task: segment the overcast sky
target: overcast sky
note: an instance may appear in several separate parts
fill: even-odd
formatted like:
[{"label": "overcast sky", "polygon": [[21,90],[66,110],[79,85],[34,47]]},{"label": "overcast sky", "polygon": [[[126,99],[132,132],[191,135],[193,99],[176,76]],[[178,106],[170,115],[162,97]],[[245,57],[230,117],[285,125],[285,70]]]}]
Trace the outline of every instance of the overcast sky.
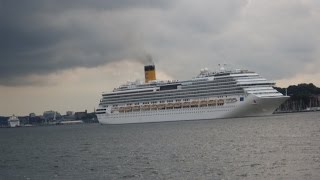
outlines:
[{"label": "overcast sky", "polygon": [[143,79],[143,64],[147,63],[145,54],[152,54],[156,66],[158,79],[187,79],[196,75],[200,69],[206,67],[213,70],[217,68],[217,64],[222,63],[228,64],[232,67],[253,70],[267,78],[275,81],[282,87],[303,82],[313,83],[320,87],[320,0],[314,0],[219,0],[161,0],[68,0],[64,1],[52,0],[30,0],[26,1],[8,0],[0,0],[0,115],[25,115],[31,112],[39,114],[46,110],[56,110],[63,114],[68,110],[76,111],[91,110],[97,106],[102,91],[109,91],[128,80]]}]

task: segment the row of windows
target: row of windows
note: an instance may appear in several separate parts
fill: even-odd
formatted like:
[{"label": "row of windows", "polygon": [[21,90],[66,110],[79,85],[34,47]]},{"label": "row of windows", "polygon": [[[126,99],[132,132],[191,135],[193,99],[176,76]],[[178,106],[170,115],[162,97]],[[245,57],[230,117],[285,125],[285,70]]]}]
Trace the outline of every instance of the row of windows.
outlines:
[{"label": "row of windows", "polygon": [[263,86],[271,86],[275,84],[273,83],[256,83],[252,84],[238,84],[243,87],[258,86],[256,87]]},{"label": "row of windows", "polygon": [[[197,86],[203,84],[203,83],[214,82],[222,82],[231,81],[235,79],[233,78],[242,79],[250,79],[256,77],[260,77],[259,75],[255,74],[250,75],[250,76],[245,74],[242,76],[230,76],[229,72],[228,74],[220,74],[213,76],[215,77],[214,81],[210,81],[206,80],[202,81],[182,81],[175,83],[169,83],[171,84],[184,83],[188,83],[188,82],[192,83],[191,85]],[[154,87],[158,84],[144,84],[140,85],[139,85],[134,89],[141,89]],[[120,91],[118,92],[129,90],[127,87],[121,87],[117,89]],[[225,76],[223,77],[218,77],[220,76]],[[165,85],[167,84],[162,84]]]},{"label": "row of windows", "polygon": [[[148,101],[155,100],[166,99],[164,98],[155,98],[151,99],[138,99],[130,101],[124,101],[120,102],[122,101],[109,102],[101,103],[102,104],[106,104],[121,103],[125,103],[134,101],[135,102]],[[213,96],[211,95],[212,96],[208,95],[203,95],[199,94],[201,95],[193,95],[188,97],[193,98],[201,98],[203,99],[208,98]],[[243,94],[243,92],[235,93],[229,93],[225,92],[226,94],[225,93],[226,97],[228,95]],[[167,100],[167,102],[173,102],[173,100]],[[224,96],[220,96],[218,97],[222,97]]]},{"label": "row of windows", "polygon": [[281,94],[277,92],[254,92],[253,94],[259,95],[262,94]]},{"label": "row of windows", "polygon": [[244,84],[240,83],[236,85],[243,87],[247,86],[254,87],[260,87],[262,85],[271,87],[275,84],[274,83],[268,82],[262,82],[264,83],[260,82],[261,83],[254,82],[256,83],[248,83]]},{"label": "row of windows", "polygon": [[230,94],[235,93],[242,93],[243,91],[243,90],[237,87],[236,88],[220,89],[219,91],[205,90],[204,92],[204,90],[192,92],[182,92],[180,91],[176,93],[172,93],[167,95],[157,94],[156,94],[152,96],[145,96],[130,98],[119,98],[114,100],[106,99],[103,100],[102,103],[108,102],[112,103],[113,102],[132,101],[136,100],[143,101],[147,101],[146,98],[149,101],[153,99],[162,98],[160,99],[166,98],[164,99],[177,98],[183,98],[187,97],[189,98],[192,96],[201,94],[210,95]]},{"label": "row of windows", "polygon": [[236,81],[226,81],[228,82],[223,82],[215,83],[217,82],[212,83],[208,83],[201,85],[195,85],[193,86],[194,85],[183,86],[182,90],[183,89],[195,89],[205,87],[222,87],[230,85],[236,85]]},{"label": "row of windows", "polygon": [[156,97],[170,97],[180,95],[186,95],[187,98],[188,96],[188,94],[193,94],[197,93],[197,94],[201,93],[212,92],[222,92],[228,90],[241,91],[243,90],[239,87],[235,86],[231,87],[229,87],[209,89],[200,89],[196,91],[185,91],[181,90],[173,92],[167,93],[155,93],[146,95],[142,95],[135,97],[130,98],[128,97],[109,98],[105,98],[102,100],[103,102],[108,101],[117,101],[133,99],[138,99]]},{"label": "row of windows", "polygon": [[[185,108],[196,107],[201,106],[199,107],[216,106],[216,105],[220,106],[224,105],[224,102],[216,101],[212,102],[214,103],[210,103],[206,102],[205,104],[202,104],[202,102],[195,104],[191,103],[187,104],[183,104],[179,103],[175,104],[167,104],[167,108],[165,105],[166,104],[158,104],[158,106],[131,106],[131,103],[127,104],[127,107],[120,107],[120,109],[116,108],[113,108],[112,111],[140,111],[140,108],[143,112],[143,110],[147,110],[166,109],[178,109]],[[231,101],[229,100],[225,102],[228,103],[235,102],[237,101]],[[204,100],[208,100],[206,99],[200,99],[200,101]],[[176,100],[177,103],[180,100]],[[170,100],[168,101],[173,101],[171,100]],[[140,104],[138,103],[137,103],[135,104]],[[170,107],[168,106],[171,105]],[[236,99],[235,97],[234,99]],[[144,102],[143,104],[145,104]],[[127,108],[129,109],[126,109]]]},{"label": "row of windows", "polygon": [[263,78],[263,77],[257,74],[253,75],[247,76],[233,76],[234,78],[239,79],[250,79],[259,78]]},{"label": "row of windows", "polygon": [[[128,101],[119,101],[109,102],[105,102],[101,103],[101,105],[106,104],[123,103],[134,102],[149,101],[156,100],[160,100],[169,99],[166,97],[154,97],[156,98],[148,99],[139,99]],[[208,94],[191,95],[190,95],[187,97],[191,99],[196,98],[207,98],[215,96],[215,95],[210,93]],[[231,95],[238,95],[243,94],[243,91],[236,92],[232,91],[234,92],[229,92],[225,91],[225,92],[218,94],[220,97]],[[167,100],[167,102],[173,102],[173,100]],[[173,97],[176,98],[180,98],[178,97]],[[223,94],[223,96],[220,95]]]},{"label": "row of windows", "polygon": [[133,94],[144,93],[149,92],[153,92],[153,90],[142,90],[140,91],[126,92],[113,93],[109,94],[103,94],[104,97],[114,96],[119,95]]},{"label": "row of windows", "polygon": [[135,112],[127,113],[111,114],[110,116],[114,118],[121,117],[135,117],[148,116],[161,115],[180,114],[189,114],[200,113],[204,113],[220,111],[229,111],[236,106],[230,106],[226,107],[220,106],[216,106],[218,107],[210,108],[193,108],[187,111],[184,109],[177,109],[167,110],[164,114],[164,111],[159,111]]},{"label": "row of windows", "polygon": [[[224,82],[218,83],[220,82],[208,83],[207,81],[207,83],[200,86],[198,85],[186,85],[182,86],[182,90],[180,91],[186,91],[194,89],[209,89],[207,88],[218,89],[224,87],[229,87],[231,84],[236,85],[236,82],[231,83],[229,82]],[[115,99],[119,97],[124,97],[126,98],[135,96],[148,95],[154,94],[154,92],[152,91],[147,91],[149,92],[130,93],[117,94],[115,95],[109,96],[103,95],[104,98],[108,97],[108,99]],[[169,90],[167,91],[160,91],[157,93],[162,94],[169,94],[175,91],[176,90]]]}]

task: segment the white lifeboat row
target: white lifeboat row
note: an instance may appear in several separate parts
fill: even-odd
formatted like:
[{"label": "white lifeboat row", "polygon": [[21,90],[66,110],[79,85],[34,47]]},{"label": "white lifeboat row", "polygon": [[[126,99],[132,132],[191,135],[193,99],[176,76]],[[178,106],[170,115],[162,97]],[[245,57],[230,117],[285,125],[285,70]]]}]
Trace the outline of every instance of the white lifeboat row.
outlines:
[{"label": "white lifeboat row", "polygon": [[135,105],[130,105],[122,107],[114,107],[111,109],[111,113],[120,112],[118,113],[131,112],[143,111],[158,110],[172,109],[191,108],[203,107],[214,106],[222,106],[226,103],[234,103],[238,101],[236,98],[229,98],[227,99],[221,99],[201,100],[195,100],[188,102],[163,103],[155,104]]}]

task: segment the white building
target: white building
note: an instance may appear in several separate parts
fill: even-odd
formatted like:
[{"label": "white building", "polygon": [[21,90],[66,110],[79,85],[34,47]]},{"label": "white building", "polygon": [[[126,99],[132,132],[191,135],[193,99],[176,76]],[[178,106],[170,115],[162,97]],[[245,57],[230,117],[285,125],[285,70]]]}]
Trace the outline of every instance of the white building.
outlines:
[{"label": "white building", "polygon": [[74,114],[74,112],[72,111],[67,111],[66,114],[68,116],[73,116]]}]

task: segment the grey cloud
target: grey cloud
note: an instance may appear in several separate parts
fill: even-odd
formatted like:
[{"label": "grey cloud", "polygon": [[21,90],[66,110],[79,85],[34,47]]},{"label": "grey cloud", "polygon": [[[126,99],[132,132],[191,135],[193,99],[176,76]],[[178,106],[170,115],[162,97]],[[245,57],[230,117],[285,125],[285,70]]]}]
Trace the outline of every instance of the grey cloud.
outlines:
[{"label": "grey cloud", "polygon": [[247,0],[239,0],[217,1],[190,1],[188,0],[183,2],[180,6],[176,8],[174,13],[174,17],[172,24],[176,26],[176,28],[180,29],[185,32],[190,33],[207,33],[212,34],[221,33],[226,27],[230,23],[236,19],[243,7],[247,5]]},{"label": "grey cloud", "polygon": [[[228,18],[224,18],[221,28],[217,31],[202,32],[194,28],[195,31],[191,34],[185,34],[183,30],[177,35],[185,38],[183,56],[178,58],[184,58],[184,64],[194,64],[189,66],[190,70],[183,68],[176,68],[167,64],[167,67],[178,74],[179,78],[190,77],[190,72],[208,66],[214,69],[214,65],[221,63],[225,63],[233,65],[236,67],[247,68],[258,72],[270,79],[278,79],[292,77],[296,74],[301,73],[311,73],[309,72],[302,72],[307,64],[319,64],[319,58],[318,54],[320,42],[317,33],[320,29],[320,25],[318,20],[319,14],[315,13],[320,7],[318,1],[307,1],[311,3],[296,0],[298,1],[283,1],[279,2],[261,1],[251,1],[247,4],[239,5],[236,13]],[[214,26],[215,21],[202,22]],[[210,18],[211,13],[206,13]],[[183,71],[190,71],[185,73]]]},{"label": "grey cloud", "polygon": [[[124,13],[128,10],[133,9],[147,9],[168,8],[168,3],[164,1],[143,0],[133,1],[128,0],[112,1],[105,1],[101,0],[87,1],[81,0],[74,1],[32,0],[28,1],[0,0],[0,34],[1,38],[0,47],[0,85],[25,85],[22,78],[29,75],[37,75],[46,74],[76,67],[95,67],[110,62],[126,58],[136,58],[139,52],[134,52],[130,46],[133,46],[128,38],[135,35],[129,21],[118,24],[117,19],[108,16],[112,16],[112,12]],[[112,22],[104,22],[104,17]],[[43,82],[31,82],[34,84]],[[95,22],[96,18],[100,18]]]},{"label": "grey cloud", "polygon": [[320,28],[319,15],[320,4],[316,1],[288,0],[277,2],[266,0],[255,1],[239,0],[215,1],[210,0],[196,1],[191,0],[161,1],[140,0],[136,1],[127,0],[111,1],[94,0],[90,1],[79,0],[59,1],[48,0],[10,1],[0,0],[0,33],[1,37],[0,46],[0,85],[19,85],[43,83],[34,81],[25,82],[23,77],[34,74],[41,75],[79,67],[94,67],[111,62],[125,59],[138,60],[142,63],[146,62],[145,54],[151,53],[158,68],[178,79],[186,79],[195,74],[198,69],[205,67],[213,68],[220,63],[232,64],[236,67],[247,68],[254,70],[273,79],[289,77],[301,71],[306,64],[319,64],[319,48],[320,43],[318,33]]}]

